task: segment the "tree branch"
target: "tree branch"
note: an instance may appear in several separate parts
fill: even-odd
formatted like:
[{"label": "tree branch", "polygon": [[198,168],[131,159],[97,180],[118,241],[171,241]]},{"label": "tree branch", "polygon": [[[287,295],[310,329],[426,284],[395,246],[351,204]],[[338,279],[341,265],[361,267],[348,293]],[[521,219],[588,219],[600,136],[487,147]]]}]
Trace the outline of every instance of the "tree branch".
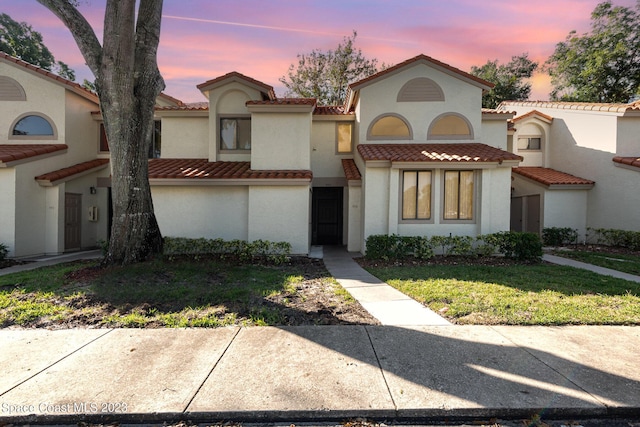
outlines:
[{"label": "tree branch", "polygon": [[47,8],[59,18],[71,32],[87,64],[96,78],[102,63],[102,48],[91,26],[85,18],[69,0],[36,0],[41,4]]}]

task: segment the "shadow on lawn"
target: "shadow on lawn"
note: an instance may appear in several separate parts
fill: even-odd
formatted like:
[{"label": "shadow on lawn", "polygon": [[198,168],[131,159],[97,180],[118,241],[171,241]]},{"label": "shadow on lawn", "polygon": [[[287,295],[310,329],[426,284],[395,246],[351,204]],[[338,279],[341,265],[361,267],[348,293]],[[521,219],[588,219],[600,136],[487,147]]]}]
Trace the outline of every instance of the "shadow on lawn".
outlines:
[{"label": "shadow on lawn", "polygon": [[[214,260],[197,260],[152,261],[131,266],[104,269],[92,264],[68,272],[58,280],[16,283],[15,287],[30,292],[44,291],[53,293],[51,301],[71,308],[71,313],[56,322],[48,316],[37,317],[24,326],[35,327],[103,326],[145,327],[188,326],[211,327],[236,325],[309,325],[352,324],[374,324],[378,323],[357,304],[349,303],[333,289],[334,285],[321,262],[304,258],[292,260],[289,264],[280,266],[244,265]],[[62,283],[53,288],[51,282]]]}]

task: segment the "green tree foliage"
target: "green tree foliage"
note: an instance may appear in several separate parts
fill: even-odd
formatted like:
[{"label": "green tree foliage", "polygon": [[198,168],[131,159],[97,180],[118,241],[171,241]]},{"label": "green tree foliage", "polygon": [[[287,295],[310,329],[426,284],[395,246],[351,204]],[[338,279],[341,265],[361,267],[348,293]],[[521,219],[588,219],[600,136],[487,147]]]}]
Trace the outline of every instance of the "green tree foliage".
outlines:
[{"label": "green tree foliage", "polygon": [[61,61],[56,61],[53,55],[45,45],[41,33],[33,30],[31,26],[24,22],[17,22],[8,15],[3,12],[0,16],[0,51],[49,71],[55,72],[59,75],[72,81],[75,81],[75,72],[68,65]]},{"label": "green tree foliage", "polygon": [[490,61],[480,67],[474,66],[471,69],[471,74],[478,77],[495,84],[495,88],[483,95],[482,104],[483,108],[495,108],[503,101],[512,100],[510,101],[528,100],[531,90],[531,85],[526,79],[530,78],[538,66],[538,63],[529,59],[527,52],[519,56],[513,56],[510,62],[506,64],[499,64],[498,60]]},{"label": "green tree foliage", "polygon": [[555,100],[591,102],[618,102],[627,103],[638,91],[640,84],[640,2],[633,8],[613,5],[610,0],[597,5],[591,16],[591,30],[579,36],[576,31],[571,31],[564,42],[558,43],[554,52],[546,63],[546,68],[550,75],[553,87],[551,98]]},{"label": "green tree foliage", "polygon": [[367,77],[377,72],[377,59],[366,59],[360,50],[353,47],[358,33],[354,31],[351,37],[345,37],[335,50],[326,51],[314,50],[308,54],[299,54],[297,66],[291,65],[286,76],[280,77],[280,82],[284,84],[287,89],[286,96],[296,96],[308,98],[316,98],[320,105],[341,105],[345,100],[349,84]]}]

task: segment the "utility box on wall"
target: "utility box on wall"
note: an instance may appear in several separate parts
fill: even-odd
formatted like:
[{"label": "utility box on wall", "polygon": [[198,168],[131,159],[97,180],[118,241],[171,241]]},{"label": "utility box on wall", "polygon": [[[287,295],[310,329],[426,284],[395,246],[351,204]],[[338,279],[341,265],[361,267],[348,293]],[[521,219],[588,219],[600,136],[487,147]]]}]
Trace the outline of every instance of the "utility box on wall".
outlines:
[{"label": "utility box on wall", "polygon": [[88,213],[88,217],[89,221],[95,222],[98,221],[98,207],[96,206],[90,206],[89,209]]}]

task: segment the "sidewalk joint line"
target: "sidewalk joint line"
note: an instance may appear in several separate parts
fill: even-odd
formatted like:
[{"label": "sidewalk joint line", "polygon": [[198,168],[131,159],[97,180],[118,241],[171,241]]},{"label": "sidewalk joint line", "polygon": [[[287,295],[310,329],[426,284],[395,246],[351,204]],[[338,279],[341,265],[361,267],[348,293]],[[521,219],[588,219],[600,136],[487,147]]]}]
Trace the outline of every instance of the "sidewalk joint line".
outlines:
[{"label": "sidewalk joint line", "polygon": [[370,343],[373,352],[384,382],[388,392],[391,400],[393,404],[396,417],[398,416],[398,406],[396,403],[385,374],[384,369],[383,369],[378,355],[369,332],[368,328],[365,324],[364,328]]},{"label": "sidewalk joint line", "polygon": [[51,363],[47,366],[17,384],[4,392],[0,393],[0,397],[4,395],[17,388],[38,375],[64,360],[65,359],[78,352],[89,345],[105,336],[113,331],[115,329],[110,329],[104,333],[93,339],[57,360]]},{"label": "sidewalk joint line", "polygon": [[525,352],[538,361],[563,378],[569,383],[576,387],[577,390],[580,390],[591,397],[606,409],[609,410],[609,406],[598,397],[591,392],[585,389],[575,382],[563,374],[557,369],[552,366],[541,359],[533,353],[526,347],[520,345],[491,326],[489,325],[488,327],[499,335],[503,337],[509,341],[521,350]]},{"label": "sidewalk joint line", "polygon": [[191,397],[181,413],[186,413],[189,407],[202,388],[218,365],[223,358],[226,354],[228,350],[233,343],[237,337],[239,333],[242,328],[238,327],[236,332],[233,336],[229,341],[227,345],[206,376]]}]

